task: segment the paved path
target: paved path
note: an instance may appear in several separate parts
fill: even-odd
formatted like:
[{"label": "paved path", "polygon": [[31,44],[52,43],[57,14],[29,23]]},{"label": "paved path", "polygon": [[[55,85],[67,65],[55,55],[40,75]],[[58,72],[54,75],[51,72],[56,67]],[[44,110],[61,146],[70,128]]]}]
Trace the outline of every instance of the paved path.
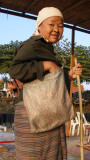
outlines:
[{"label": "paved path", "polygon": [[[71,138],[67,138],[67,144],[68,156],[68,160],[78,160],[80,159],[78,155],[80,155],[80,148],[75,145],[80,144],[80,138],[78,137],[69,137]],[[4,144],[0,144],[0,145],[4,146],[8,148],[8,152],[0,152],[0,160],[16,160],[15,144],[16,143],[6,143]],[[15,140],[14,133],[15,132],[0,132],[0,141],[11,141]],[[90,157],[90,153],[89,151],[85,151],[84,149],[85,159],[83,160],[90,160],[89,157]],[[85,140],[84,143],[86,143]]]},{"label": "paved path", "polygon": [[[76,160],[79,159],[80,159],[80,137],[76,137],[78,136],[74,137],[67,138],[67,149],[68,155],[72,155],[74,157],[77,157]],[[84,136],[83,140],[84,152],[84,160],[90,160],[90,144],[87,143],[87,138],[88,140],[87,136]],[[73,158],[71,159],[74,160]]]}]

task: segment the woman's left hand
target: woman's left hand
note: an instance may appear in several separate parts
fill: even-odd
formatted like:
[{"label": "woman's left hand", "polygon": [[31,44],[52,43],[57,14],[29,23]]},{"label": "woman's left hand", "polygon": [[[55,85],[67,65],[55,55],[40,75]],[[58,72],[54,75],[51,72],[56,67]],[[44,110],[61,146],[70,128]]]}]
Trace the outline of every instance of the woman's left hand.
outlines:
[{"label": "woman's left hand", "polygon": [[79,63],[69,71],[69,76],[71,80],[78,78],[77,77],[77,75],[81,76],[82,74],[82,67],[80,63]]}]

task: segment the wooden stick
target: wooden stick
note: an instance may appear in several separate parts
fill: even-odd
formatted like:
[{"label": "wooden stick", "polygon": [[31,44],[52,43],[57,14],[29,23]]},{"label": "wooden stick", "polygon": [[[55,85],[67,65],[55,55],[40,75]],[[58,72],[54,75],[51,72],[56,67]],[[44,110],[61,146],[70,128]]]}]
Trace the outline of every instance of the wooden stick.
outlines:
[{"label": "wooden stick", "polygon": [[[82,96],[81,91],[80,78],[78,74],[77,77],[78,89],[79,95],[79,99],[80,113],[80,146],[81,156],[81,160],[84,160],[84,156],[83,147],[83,117],[82,104]],[[77,65],[77,60],[75,57],[75,65]]]}]

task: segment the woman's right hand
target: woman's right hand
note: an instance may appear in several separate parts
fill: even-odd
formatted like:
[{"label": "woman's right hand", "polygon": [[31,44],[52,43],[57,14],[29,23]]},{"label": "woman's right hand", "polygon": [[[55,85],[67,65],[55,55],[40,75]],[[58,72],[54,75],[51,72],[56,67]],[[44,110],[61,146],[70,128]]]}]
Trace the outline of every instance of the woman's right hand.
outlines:
[{"label": "woman's right hand", "polygon": [[56,70],[61,68],[53,62],[51,61],[43,61],[44,71],[54,72]]}]

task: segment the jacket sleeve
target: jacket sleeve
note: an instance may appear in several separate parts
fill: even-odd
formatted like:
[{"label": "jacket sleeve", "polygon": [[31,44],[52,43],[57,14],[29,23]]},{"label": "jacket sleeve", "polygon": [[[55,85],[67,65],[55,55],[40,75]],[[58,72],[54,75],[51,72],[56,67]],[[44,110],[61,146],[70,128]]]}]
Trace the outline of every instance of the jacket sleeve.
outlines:
[{"label": "jacket sleeve", "polygon": [[43,66],[42,62],[38,62],[34,60],[35,61],[29,62],[27,62],[19,63],[15,65],[15,63],[13,66],[13,63],[10,67],[10,69],[9,73],[11,77],[11,78],[20,80],[22,83],[28,82],[33,80],[37,78],[38,79],[42,79],[43,73]]},{"label": "jacket sleeve", "polygon": [[[20,48],[19,49],[17,52],[17,53],[14,58],[10,67],[9,73],[11,77],[11,78],[20,80],[23,83],[29,82],[37,78],[37,79],[41,79],[43,75],[43,65],[42,61],[38,61],[33,58],[33,52],[32,48],[30,49],[29,43],[28,45],[24,45]],[[32,53],[32,59],[31,57],[30,53],[31,55]]]}]

